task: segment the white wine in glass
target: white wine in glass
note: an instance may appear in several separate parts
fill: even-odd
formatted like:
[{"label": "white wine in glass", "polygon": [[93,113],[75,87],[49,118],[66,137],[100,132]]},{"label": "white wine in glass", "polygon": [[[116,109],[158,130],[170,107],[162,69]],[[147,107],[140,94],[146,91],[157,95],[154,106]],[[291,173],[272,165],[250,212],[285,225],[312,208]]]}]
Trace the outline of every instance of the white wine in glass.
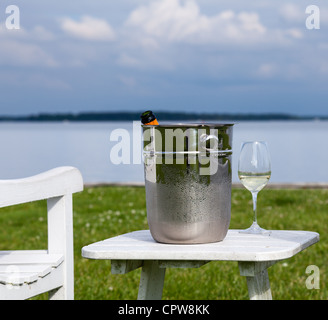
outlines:
[{"label": "white wine in glass", "polygon": [[238,175],[241,182],[247,190],[248,189],[252,194],[254,216],[253,223],[249,229],[239,231],[243,233],[260,234],[269,234],[270,232],[260,227],[257,222],[257,196],[258,192],[264,188],[268,182],[270,178],[271,174],[271,166],[270,157],[267,146],[266,142],[256,141],[250,142],[244,142],[242,145],[238,165]]}]

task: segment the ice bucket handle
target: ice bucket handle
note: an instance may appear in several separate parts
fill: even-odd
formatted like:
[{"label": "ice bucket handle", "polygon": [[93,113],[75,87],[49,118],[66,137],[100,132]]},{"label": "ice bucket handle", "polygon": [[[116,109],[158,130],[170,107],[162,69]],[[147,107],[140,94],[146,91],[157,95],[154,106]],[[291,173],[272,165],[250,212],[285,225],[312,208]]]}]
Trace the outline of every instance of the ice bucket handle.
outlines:
[{"label": "ice bucket handle", "polygon": [[[211,152],[212,151],[216,151],[222,150],[223,145],[223,141],[218,138],[217,136],[213,135],[202,134],[200,137],[200,147],[204,150]],[[213,148],[209,148],[205,146],[208,144],[206,143],[210,141],[210,144],[212,147]],[[211,145],[212,143],[211,141],[214,141],[214,146]]]}]

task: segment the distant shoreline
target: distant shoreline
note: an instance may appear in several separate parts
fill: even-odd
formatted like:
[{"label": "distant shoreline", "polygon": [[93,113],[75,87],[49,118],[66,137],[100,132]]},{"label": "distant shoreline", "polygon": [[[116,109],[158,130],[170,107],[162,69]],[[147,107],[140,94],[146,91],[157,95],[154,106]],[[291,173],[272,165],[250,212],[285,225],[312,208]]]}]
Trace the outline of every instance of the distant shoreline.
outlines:
[{"label": "distant shoreline", "polygon": [[[179,112],[175,112],[155,111],[157,118],[163,121],[183,121],[187,120],[198,121],[205,121],[203,120],[212,121],[281,121],[328,120],[328,116],[299,116],[290,114],[276,113],[247,113],[243,114],[239,113],[201,113]],[[51,121],[49,122],[60,121],[85,122],[90,121],[127,121],[140,120],[141,111],[135,112],[124,111],[120,112],[92,112],[70,113],[43,113],[28,115],[16,116],[12,115],[4,116],[0,116],[0,122],[12,121],[13,122],[40,122]]]}]

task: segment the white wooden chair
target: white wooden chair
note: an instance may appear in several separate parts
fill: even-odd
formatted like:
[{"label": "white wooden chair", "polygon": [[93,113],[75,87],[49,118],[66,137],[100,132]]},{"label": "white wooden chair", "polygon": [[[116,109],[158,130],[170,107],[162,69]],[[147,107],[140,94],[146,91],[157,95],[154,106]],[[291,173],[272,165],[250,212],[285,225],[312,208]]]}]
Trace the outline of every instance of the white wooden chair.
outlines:
[{"label": "white wooden chair", "polygon": [[73,228],[72,205],[72,194],[83,190],[83,180],[79,171],[72,167],[59,167],[28,178],[8,180],[0,180],[0,208],[4,207],[38,200],[47,199],[48,231],[48,250],[32,250],[0,251],[0,299],[26,299],[44,292],[49,292],[49,299],[74,299],[74,277],[73,254]]}]

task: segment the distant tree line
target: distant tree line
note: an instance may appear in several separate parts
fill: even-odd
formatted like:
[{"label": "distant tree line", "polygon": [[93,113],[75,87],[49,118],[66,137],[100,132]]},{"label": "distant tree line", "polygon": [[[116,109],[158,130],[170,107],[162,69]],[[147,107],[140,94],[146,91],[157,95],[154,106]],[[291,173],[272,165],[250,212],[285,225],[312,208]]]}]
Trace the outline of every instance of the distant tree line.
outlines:
[{"label": "distant tree line", "polygon": [[[281,113],[262,113],[258,114],[252,113],[243,114],[239,113],[200,113],[178,112],[168,112],[160,111],[156,112],[154,111],[159,121],[248,121],[279,120],[311,120],[316,119],[327,120],[328,116],[299,116]],[[81,121],[133,121],[140,120],[140,115],[143,111],[135,112],[121,111],[123,112],[92,112],[70,113],[41,113],[32,115],[16,116],[0,116],[0,121]]]}]

